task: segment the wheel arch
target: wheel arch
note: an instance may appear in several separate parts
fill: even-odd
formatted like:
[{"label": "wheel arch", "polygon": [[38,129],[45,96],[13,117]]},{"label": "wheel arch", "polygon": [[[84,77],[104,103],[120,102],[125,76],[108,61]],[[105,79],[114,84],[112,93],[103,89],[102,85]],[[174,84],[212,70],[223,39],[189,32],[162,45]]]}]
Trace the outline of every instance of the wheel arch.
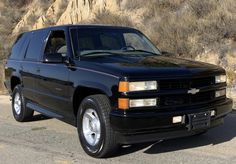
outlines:
[{"label": "wheel arch", "polygon": [[[92,84],[90,83],[85,83],[88,85],[84,86],[86,85],[80,85],[76,87],[73,95],[73,101],[72,99],[73,105],[73,113],[76,118],[79,106],[84,98],[91,95],[99,94],[103,94],[105,95],[110,99],[111,95],[112,97],[112,93],[113,92],[109,91],[109,89],[103,85],[95,83],[97,84],[95,85],[93,84],[92,86],[87,84]],[[94,87],[95,86],[97,87]]]},{"label": "wheel arch", "polygon": [[10,84],[11,89],[12,93],[15,87],[16,86],[19,84],[21,84],[21,80],[19,76],[14,75],[11,77]]}]

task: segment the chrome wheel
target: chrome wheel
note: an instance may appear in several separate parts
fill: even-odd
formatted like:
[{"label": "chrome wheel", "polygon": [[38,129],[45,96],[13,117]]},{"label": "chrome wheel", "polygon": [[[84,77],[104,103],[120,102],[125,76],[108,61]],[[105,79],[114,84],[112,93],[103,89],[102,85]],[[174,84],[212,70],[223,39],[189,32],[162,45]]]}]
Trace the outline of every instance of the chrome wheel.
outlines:
[{"label": "chrome wheel", "polygon": [[82,123],[82,130],[85,140],[92,146],[96,145],[99,141],[101,136],[101,125],[97,112],[93,109],[87,109],[84,114],[83,116]]},{"label": "chrome wheel", "polygon": [[14,109],[17,115],[19,115],[21,112],[21,101],[20,94],[18,93],[16,93],[14,99]]}]

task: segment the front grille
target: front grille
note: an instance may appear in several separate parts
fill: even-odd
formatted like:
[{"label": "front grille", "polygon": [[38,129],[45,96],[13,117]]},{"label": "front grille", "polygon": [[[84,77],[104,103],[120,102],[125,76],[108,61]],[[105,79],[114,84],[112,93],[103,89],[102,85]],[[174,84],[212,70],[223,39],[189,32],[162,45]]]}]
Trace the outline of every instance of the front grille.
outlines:
[{"label": "front grille", "polygon": [[161,106],[165,106],[182,105],[186,105],[198,103],[207,102],[211,101],[215,99],[215,92],[213,91],[210,91],[206,92],[198,93],[194,95],[187,94],[177,95],[169,95],[161,96],[160,99],[159,105]]},{"label": "front grille", "polygon": [[214,77],[207,77],[205,78],[188,79],[169,80],[162,80],[159,82],[160,88],[158,89],[162,90],[177,89],[183,89],[196,88],[200,87],[209,86],[214,84]]},{"label": "front grille", "polygon": [[162,106],[184,105],[188,105],[200,103],[206,103],[211,101],[215,99],[215,90],[208,91],[204,92],[200,92],[193,95],[192,94],[188,94],[187,91],[188,90],[192,88],[196,88],[198,89],[202,87],[209,87],[214,85],[214,81],[215,81],[214,77],[205,77],[203,78],[183,79],[164,80],[160,80],[159,83],[159,89],[164,92],[168,90],[176,90],[181,89],[186,90],[186,93],[182,94],[172,95],[164,95],[160,96],[160,100],[159,105]]},{"label": "front grille", "polygon": [[205,92],[199,93],[195,95],[190,95],[191,99],[191,101],[189,102],[193,103],[197,103],[201,102],[210,101],[214,99],[215,99],[215,91],[211,91],[209,92]]}]

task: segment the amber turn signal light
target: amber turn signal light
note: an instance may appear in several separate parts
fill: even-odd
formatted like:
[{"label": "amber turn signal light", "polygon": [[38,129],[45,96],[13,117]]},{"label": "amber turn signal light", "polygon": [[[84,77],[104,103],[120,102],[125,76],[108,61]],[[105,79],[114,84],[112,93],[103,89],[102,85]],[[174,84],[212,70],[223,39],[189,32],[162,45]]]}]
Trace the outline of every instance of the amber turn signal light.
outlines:
[{"label": "amber turn signal light", "polygon": [[129,90],[129,82],[124,81],[120,81],[119,84],[119,92],[128,92]]},{"label": "amber turn signal light", "polygon": [[118,101],[118,108],[121,109],[125,110],[129,108],[129,99],[127,98],[119,98]]}]

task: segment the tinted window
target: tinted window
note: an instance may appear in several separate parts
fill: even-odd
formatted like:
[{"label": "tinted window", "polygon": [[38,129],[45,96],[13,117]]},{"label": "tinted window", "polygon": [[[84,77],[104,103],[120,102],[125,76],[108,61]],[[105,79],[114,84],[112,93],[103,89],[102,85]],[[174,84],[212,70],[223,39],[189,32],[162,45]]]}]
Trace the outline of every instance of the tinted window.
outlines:
[{"label": "tinted window", "polygon": [[101,44],[102,48],[108,49],[109,50],[113,49],[115,50],[120,49],[122,48],[122,44],[121,37],[115,33],[105,33],[100,35]]},{"label": "tinted window", "polygon": [[97,31],[81,30],[78,34],[78,39],[79,49],[80,51],[91,50],[97,49],[98,50],[118,50],[122,48],[122,36],[120,33],[107,30],[108,31]]},{"label": "tinted window", "polygon": [[67,54],[67,50],[65,34],[64,31],[60,30],[56,31],[52,31],[48,40],[44,54],[52,54],[59,53],[63,55],[66,55]]},{"label": "tinted window", "polygon": [[13,45],[12,50],[10,56],[11,59],[21,59],[25,53],[27,45],[28,45],[30,38],[30,37],[29,33],[24,33],[26,34],[22,34],[18,36],[14,44]]},{"label": "tinted window", "polygon": [[105,56],[109,53],[106,52],[116,53],[121,53],[124,55],[129,55],[135,53],[139,53],[140,55],[140,51],[146,51],[146,53],[141,53],[145,55],[156,54],[160,54],[160,53],[156,47],[141,33],[136,30],[131,29],[127,28],[111,28],[107,27],[101,28],[103,27],[99,28],[78,28],[77,32],[73,29],[71,32],[73,44],[73,48],[75,56],[82,56],[91,55],[95,56],[97,51],[98,52],[102,52],[98,54],[101,56],[103,51]]},{"label": "tinted window", "polygon": [[31,35],[31,40],[28,47],[27,51],[26,56],[25,58],[31,60],[38,60],[41,55],[42,51],[42,49],[46,33],[45,29],[40,31],[36,31],[31,33],[32,37]]},{"label": "tinted window", "polygon": [[95,48],[95,43],[94,45],[93,37],[87,36],[81,36],[77,39],[79,40],[80,50],[91,50]]},{"label": "tinted window", "polygon": [[141,38],[143,36],[138,35],[135,33],[124,33],[123,36],[124,34],[125,43],[126,41],[126,46],[130,46],[136,49],[140,49],[143,50],[152,51],[152,49],[149,45],[145,43],[145,40]]}]

